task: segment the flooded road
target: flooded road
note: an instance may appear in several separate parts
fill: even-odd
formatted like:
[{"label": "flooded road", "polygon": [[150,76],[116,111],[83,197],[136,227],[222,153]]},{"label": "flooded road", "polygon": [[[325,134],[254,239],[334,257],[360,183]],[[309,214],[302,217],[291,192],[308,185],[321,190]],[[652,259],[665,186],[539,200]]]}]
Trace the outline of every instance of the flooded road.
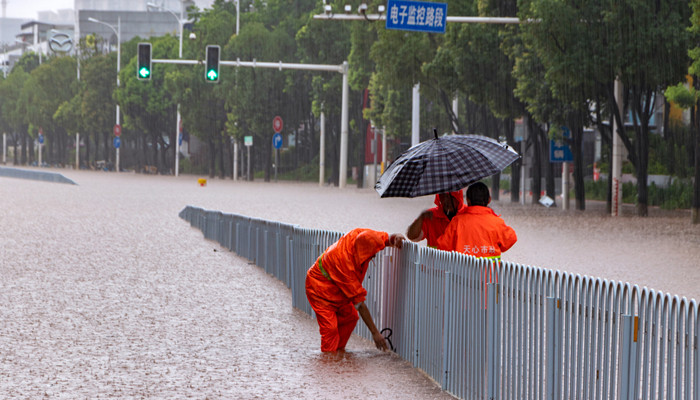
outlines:
[{"label": "flooded road", "polygon": [[247,191],[261,213],[274,206],[277,193],[285,193],[295,186],[274,189],[271,185],[217,184],[199,188],[194,177],[180,178],[76,172],[67,174],[78,186],[0,177],[0,381],[0,398],[50,398],[274,399],[361,398],[452,399],[438,385],[395,355],[375,351],[373,344],[358,337],[351,338],[345,359],[328,359],[321,354],[317,322],[291,306],[291,294],[284,285],[255,266],[203,238],[201,233],[179,218],[177,213],[189,203],[244,213],[251,211],[234,207]]},{"label": "flooded road", "polygon": [[[349,354],[340,361],[322,356],[316,321],[291,307],[291,294],[282,283],[207,239],[177,215],[187,205],[317,228],[342,231],[362,227],[402,233],[420,211],[433,205],[431,198],[381,200],[372,189],[320,187],[316,184],[245,182],[213,179],[204,187],[197,186],[197,176],[167,177],[64,170],[56,170],[77,183],[71,185],[0,177],[0,376],[0,398],[180,398],[207,399],[350,398],[451,399],[437,384],[396,356],[378,352],[370,342],[354,336],[348,344]],[[690,225],[688,213],[667,213],[652,209],[652,218],[635,218],[631,209],[621,218],[606,217],[601,204],[592,204],[585,213],[503,202],[491,205],[517,231],[519,242],[503,256],[505,260],[633,283],[700,300],[700,226]]]}]

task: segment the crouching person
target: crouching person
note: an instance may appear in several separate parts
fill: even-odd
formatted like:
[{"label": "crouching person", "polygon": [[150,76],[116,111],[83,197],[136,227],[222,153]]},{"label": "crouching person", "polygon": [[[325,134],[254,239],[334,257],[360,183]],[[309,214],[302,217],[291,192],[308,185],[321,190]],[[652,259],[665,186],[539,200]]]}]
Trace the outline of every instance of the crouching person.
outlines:
[{"label": "crouching person", "polygon": [[308,300],[315,312],[321,336],[321,352],[343,352],[360,316],[369,329],[377,348],[384,351],[387,347],[385,340],[375,325],[365,301],[367,292],[362,285],[369,263],[377,253],[387,246],[401,248],[404,237],[400,234],[394,234],[366,229],[357,228],[349,232],[325,250],[307,272],[305,287]]}]

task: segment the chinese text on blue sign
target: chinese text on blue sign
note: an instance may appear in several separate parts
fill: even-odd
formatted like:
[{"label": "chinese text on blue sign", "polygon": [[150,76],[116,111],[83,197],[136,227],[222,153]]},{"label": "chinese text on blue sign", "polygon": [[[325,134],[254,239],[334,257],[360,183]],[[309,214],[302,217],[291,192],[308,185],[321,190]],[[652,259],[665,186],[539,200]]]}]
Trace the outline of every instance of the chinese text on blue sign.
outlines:
[{"label": "chinese text on blue sign", "polygon": [[571,151],[570,146],[565,142],[571,138],[571,133],[569,128],[565,126],[561,127],[562,132],[561,136],[563,136],[558,140],[550,140],[550,162],[556,163],[561,162],[573,162],[573,155]]},{"label": "chinese text on blue sign", "polygon": [[386,22],[386,29],[391,29],[438,33],[445,33],[447,10],[447,3],[441,3],[398,0],[389,0]]}]

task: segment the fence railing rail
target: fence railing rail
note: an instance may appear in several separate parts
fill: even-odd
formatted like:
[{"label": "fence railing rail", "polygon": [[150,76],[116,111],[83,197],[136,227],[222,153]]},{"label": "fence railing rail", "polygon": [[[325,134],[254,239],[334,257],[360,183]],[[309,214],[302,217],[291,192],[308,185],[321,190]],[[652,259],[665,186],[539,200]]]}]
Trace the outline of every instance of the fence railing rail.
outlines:
[{"label": "fence railing rail", "polygon": [[[700,400],[700,358],[698,352],[699,313],[697,302],[634,285],[507,262],[494,263],[455,252],[445,252],[409,243],[400,250],[387,248],[371,261],[364,284],[368,294],[366,302],[379,329],[391,328],[390,340],[397,354],[425,372],[449,392],[462,399],[545,399]],[[341,232],[302,228],[298,226],[187,206],[179,215],[208,238],[251,261],[286,284],[291,289],[293,306],[313,316],[304,288],[306,271],[326,248],[341,237]],[[372,336],[363,324],[358,324],[355,333],[370,340]]]}]

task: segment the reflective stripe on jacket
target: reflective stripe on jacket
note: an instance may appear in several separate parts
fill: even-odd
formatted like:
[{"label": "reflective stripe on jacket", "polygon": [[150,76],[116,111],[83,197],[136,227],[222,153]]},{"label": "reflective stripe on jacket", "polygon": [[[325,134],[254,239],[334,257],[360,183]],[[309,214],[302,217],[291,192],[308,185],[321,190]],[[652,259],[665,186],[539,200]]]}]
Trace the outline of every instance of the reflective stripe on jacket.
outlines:
[{"label": "reflective stripe on jacket", "polygon": [[368,264],[375,254],[384,248],[389,237],[388,233],[367,229],[357,228],[347,233],[325,251],[307,272],[307,291],[312,291],[314,295],[325,300],[330,303],[337,304],[351,302],[355,304],[365,301],[367,292],[362,286],[367,270]]}]

